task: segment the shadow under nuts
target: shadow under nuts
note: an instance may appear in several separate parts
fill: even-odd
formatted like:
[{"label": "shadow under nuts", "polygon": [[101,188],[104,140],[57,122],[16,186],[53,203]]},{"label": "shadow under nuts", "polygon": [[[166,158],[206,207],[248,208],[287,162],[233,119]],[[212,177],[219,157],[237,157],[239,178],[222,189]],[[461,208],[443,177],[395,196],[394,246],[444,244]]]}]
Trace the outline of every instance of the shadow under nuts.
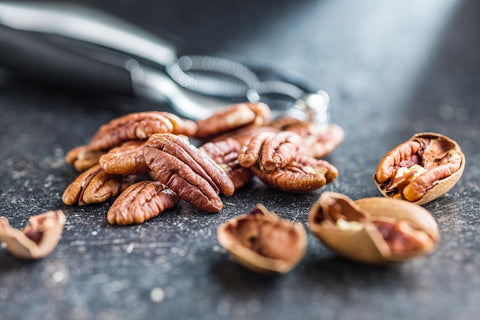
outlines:
[{"label": "shadow under nuts", "polygon": [[249,214],[231,219],[218,228],[218,239],[221,245],[242,265],[256,272],[263,273],[285,273],[291,270],[301,259],[305,252],[307,244],[307,239],[304,227],[299,223],[294,223],[280,218],[272,212],[269,212],[263,205],[259,204]]},{"label": "shadow under nuts", "polygon": [[384,196],[403,199],[420,204],[428,203],[449,191],[461,177],[465,164],[465,158],[458,144],[449,138],[438,133],[420,133],[415,135],[409,140],[396,147],[385,156],[380,163],[374,176],[375,183]]},{"label": "shadow under nuts", "polygon": [[384,264],[405,261],[413,258],[431,253],[434,249],[440,238],[436,222],[429,212],[420,206],[403,200],[384,198],[369,198],[353,201],[344,195],[331,192],[324,192],[311,209],[308,221],[311,231],[329,248],[346,258],[358,261],[375,264]]},{"label": "shadow under nuts", "polygon": [[29,218],[29,224],[22,231],[11,227],[6,217],[0,217],[0,241],[4,242],[8,251],[13,255],[19,258],[28,259],[40,259],[50,254],[55,248],[61,237],[66,220],[66,218],[62,211],[51,211]]}]

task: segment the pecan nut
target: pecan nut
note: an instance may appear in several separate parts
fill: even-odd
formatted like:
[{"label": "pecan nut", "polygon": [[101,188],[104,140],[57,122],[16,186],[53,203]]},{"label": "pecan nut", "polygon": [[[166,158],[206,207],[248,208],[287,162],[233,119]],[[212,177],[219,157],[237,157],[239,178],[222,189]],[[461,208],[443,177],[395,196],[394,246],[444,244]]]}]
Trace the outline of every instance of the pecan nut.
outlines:
[{"label": "pecan nut", "polygon": [[342,128],[335,124],[331,124],[324,128],[320,128],[314,125],[314,123],[307,121],[303,121],[289,117],[283,117],[273,121],[268,125],[279,130],[294,132],[301,136],[303,139],[299,149],[299,153],[308,156],[316,158],[321,158],[327,155],[337,148],[343,141],[344,137],[344,132]]},{"label": "pecan nut", "polygon": [[171,190],[166,188],[161,182],[143,181],[132,185],[122,192],[109,209],[107,217],[109,223],[121,225],[140,224],[159,215],[163,211],[176,205],[179,200],[178,196]]},{"label": "pecan nut", "polygon": [[242,103],[229,106],[225,109],[217,112],[208,118],[197,122],[197,131],[195,136],[198,138],[206,138],[242,127],[249,125],[261,125],[266,122],[270,115],[270,110],[268,106],[262,103],[254,104],[256,103]]},{"label": "pecan nut", "polygon": [[244,145],[249,142],[252,137],[263,132],[271,132],[278,133],[279,130],[271,127],[265,126],[261,126],[252,125],[243,127],[214,137],[211,141],[212,142],[222,141],[226,140],[230,138],[239,141],[240,145]]},{"label": "pecan nut", "polygon": [[235,260],[246,267],[260,273],[285,273],[291,270],[301,259],[305,252],[307,244],[307,239],[304,227],[301,223],[293,223],[287,220],[282,219],[272,212],[269,212],[263,205],[259,204],[248,214],[231,219],[219,227],[217,231],[218,239],[221,245],[228,250]]},{"label": "pecan nut", "polygon": [[192,121],[182,119],[170,113],[153,111],[145,112],[133,113],[113,120],[109,123],[101,126],[91,140],[89,146],[91,150],[105,150],[115,147],[128,140],[139,140],[146,139],[152,135],[158,133],[171,133],[192,136],[196,130],[196,124]]},{"label": "pecan nut", "polygon": [[106,152],[102,151],[92,151],[88,145],[78,146],[78,147],[74,148],[68,152],[65,158],[66,162],[74,166],[77,171],[82,172],[98,164],[100,157]]},{"label": "pecan nut", "polygon": [[72,205],[78,202],[80,206],[86,205],[92,203],[99,203],[104,201],[111,197],[115,196],[127,187],[134,182],[135,177],[131,176],[125,177],[113,174],[106,173],[101,169],[100,165],[96,165],[79,175],[66,189],[62,197],[63,202],[68,205]]},{"label": "pecan nut", "polygon": [[277,168],[281,168],[288,164],[296,156],[301,140],[300,136],[292,132],[281,132],[277,134],[272,132],[263,132],[252,137],[248,143],[244,146],[238,156],[238,160],[241,166],[249,168],[258,163],[260,169],[269,171]]},{"label": "pecan nut", "polygon": [[120,146],[112,149],[107,153],[100,157],[99,162],[102,169],[107,173],[126,175],[131,175],[148,173],[149,169],[145,162],[143,154],[143,147],[144,141],[136,140],[131,141],[127,141]]},{"label": "pecan nut", "polygon": [[374,181],[379,189],[385,196],[403,199],[420,204],[424,204],[431,201],[449,191],[461,177],[465,164],[465,157],[457,143],[445,136],[434,133],[420,133],[415,135],[409,140],[401,144],[388,153],[380,163],[374,176]]},{"label": "pecan nut", "polygon": [[369,198],[353,201],[344,195],[325,191],[311,208],[308,221],[310,229],[325,245],[346,258],[368,263],[381,264],[404,261],[432,252],[439,240],[439,232],[435,220],[427,210],[415,204],[400,200],[384,198]]},{"label": "pecan nut", "polygon": [[40,259],[50,254],[56,247],[61,237],[66,220],[65,216],[61,210],[56,211],[51,211],[29,218],[29,224],[22,231],[11,227],[6,217],[0,217],[0,241],[5,243],[8,251],[16,257],[27,259]]},{"label": "pecan nut", "polygon": [[338,170],[328,162],[323,160],[319,160],[309,157],[297,155],[291,162],[284,167],[271,171],[262,170],[256,166],[250,168],[258,178],[271,187],[285,191],[296,193],[306,193],[318,189],[335,180],[338,175]]},{"label": "pecan nut", "polygon": [[236,190],[240,188],[250,181],[253,175],[251,171],[247,168],[240,166],[237,158],[241,145],[235,140],[230,138],[223,141],[214,142],[210,142],[203,145],[199,149],[205,152],[211,158],[225,171],[232,181]]},{"label": "pecan nut", "polygon": [[217,212],[221,210],[223,204],[218,194],[220,191],[227,196],[232,195],[234,191],[234,185],[228,176],[208,155],[191,145],[188,140],[181,137],[170,134],[155,134],[144,144],[144,154],[145,160],[148,166],[154,173],[158,180],[177,193],[180,198],[185,200],[200,209],[209,212]]}]

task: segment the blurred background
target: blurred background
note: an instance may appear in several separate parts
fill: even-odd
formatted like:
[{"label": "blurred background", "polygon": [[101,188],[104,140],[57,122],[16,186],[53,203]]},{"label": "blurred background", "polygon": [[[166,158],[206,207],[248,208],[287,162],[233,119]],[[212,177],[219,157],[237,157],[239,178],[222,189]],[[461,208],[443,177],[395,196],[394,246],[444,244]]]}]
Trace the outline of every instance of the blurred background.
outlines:
[{"label": "blurred background", "polygon": [[[69,219],[61,242],[50,258],[31,264],[19,261],[0,251],[0,316],[9,319],[33,318],[106,319],[158,317],[189,319],[289,319],[312,318],[357,319],[476,319],[480,313],[479,196],[480,128],[480,0],[448,0],[398,1],[364,0],[347,1],[325,0],[202,1],[192,0],[87,0],[72,2],[102,10],[132,23],[171,42],[181,54],[203,54],[227,58],[301,75],[310,86],[327,91],[330,97],[331,121],[345,129],[345,142],[326,159],[339,168],[339,179],[324,189],[343,193],[355,199],[380,195],[371,178],[381,158],[396,145],[408,139],[416,132],[440,132],[457,141],[464,151],[467,161],[464,175],[452,191],[426,206],[438,221],[442,239],[438,250],[432,255],[401,266],[378,268],[350,263],[337,257],[324,247],[309,233],[309,246],[305,257],[297,268],[284,277],[264,277],[248,272],[231,261],[219,247],[215,235],[219,224],[261,202],[284,218],[306,223],[306,211],[320,194],[290,195],[253,183],[230,199],[221,214],[207,216],[184,204],[140,226],[116,228],[105,223],[107,204],[79,208],[63,206]],[[73,147],[87,142],[100,125],[129,112],[168,109],[168,104],[121,95],[70,91],[21,78],[0,64],[3,71],[0,83],[0,215],[6,215],[16,227],[23,226],[30,214],[61,208],[61,193],[76,174],[63,160],[65,153]],[[151,292],[161,292],[160,299],[151,297]],[[9,56],[10,61],[18,61],[15,56]]]}]

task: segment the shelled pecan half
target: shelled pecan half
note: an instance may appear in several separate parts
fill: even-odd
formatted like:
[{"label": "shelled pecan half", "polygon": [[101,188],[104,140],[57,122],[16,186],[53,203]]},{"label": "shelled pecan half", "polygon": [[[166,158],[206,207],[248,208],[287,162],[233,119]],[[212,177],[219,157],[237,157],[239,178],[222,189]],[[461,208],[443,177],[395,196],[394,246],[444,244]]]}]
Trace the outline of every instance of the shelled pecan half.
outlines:
[{"label": "shelled pecan half", "polygon": [[77,203],[81,206],[93,203],[99,203],[104,201],[111,197],[115,196],[135,181],[135,176],[123,176],[107,173],[103,171],[99,164],[94,166],[81,174],[67,187],[63,194],[62,200],[65,204],[70,205]]},{"label": "shelled pecan half", "polygon": [[235,140],[229,138],[223,141],[205,143],[199,149],[203,151],[214,160],[216,164],[220,166],[225,171],[232,181],[236,190],[240,188],[250,181],[253,175],[251,171],[247,168],[240,166],[237,158],[241,145]]},{"label": "shelled pecan half", "polygon": [[143,145],[145,141],[139,140],[132,140],[124,143],[119,147],[113,148],[107,153],[101,156],[99,160],[99,163],[102,169],[107,173],[126,175],[142,174],[147,173],[149,169],[145,162],[143,154]]},{"label": "shelled pecan half", "polygon": [[296,156],[301,140],[300,136],[292,132],[282,132],[278,133],[268,132],[262,132],[252,137],[243,147],[240,151],[238,157],[238,161],[241,166],[248,168],[257,164],[261,170],[273,170],[284,167],[286,165]]},{"label": "shelled pecan half", "polygon": [[65,158],[66,162],[74,166],[77,171],[82,172],[92,167],[98,163],[100,158],[106,151],[92,151],[88,145],[83,145],[72,149],[67,154]]},{"label": "shelled pecan half", "polygon": [[309,157],[297,155],[292,161],[282,168],[271,171],[262,170],[257,166],[251,167],[251,169],[258,178],[271,187],[285,191],[296,193],[306,193],[318,189],[335,180],[338,175],[338,170],[328,162],[323,160],[319,160]]},{"label": "shelled pecan half", "polygon": [[304,121],[289,117],[284,117],[275,120],[268,124],[270,126],[279,130],[294,132],[301,136],[303,141],[302,142],[299,149],[299,153],[305,155],[316,158],[321,158],[327,155],[337,148],[343,141],[344,137],[344,132],[342,128],[334,124],[329,125],[324,128],[320,128],[316,126],[312,122]]},{"label": "shelled pecan half", "polygon": [[122,192],[109,209],[107,217],[109,223],[121,225],[140,224],[150,219],[155,217],[165,210],[174,206],[178,203],[179,199],[177,195],[171,190],[167,188],[160,182],[146,181],[142,181],[130,186]]},{"label": "shelled pecan half", "polygon": [[6,243],[6,249],[14,256],[25,259],[40,259],[50,254],[56,247],[61,237],[66,220],[65,216],[62,211],[50,211],[36,216],[32,216],[29,220],[29,224],[22,230],[16,229],[11,227],[6,217],[0,217],[0,241]]},{"label": "shelled pecan half", "polygon": [[424,204],[437,198],[450,190],[460,178],[463,172],[465,164],[465,157],[457,143],[446,136],[435,133],[420,133],[415,135],[409,140],[392,149],[381,161],[374,176],[374,181],[379,189],[385,196],[403,199],[420,204]]},{"label": "shelled pecan half", "polygon": [[287,220],[282,219],[272,212],[269,212],[263,205],[259,204],[249,214],[231,219],[219,227],[217,231],[218,239],[220,243],[239,263],[256,272],[265,273],[285,273],[291,270],[302,258],[305,252],[307,244],[307,239],[304,227],[301,223],[293,223]]},{"label": "shelled pecan half", "polygon": [[229,106],[224,109],[217,112],[206,119],[197,121],[197,131],[195,136],[198,138],[206,138],[249,125],[262,125],[267,121],[270,115],[270,110],[268,106],[262,103],[242,103]]},{"label": "shelled pecan half", "polygon": [[155,134],[144,144],[144,154],[145,160],[148,166],[154,173],[158,180],[174,191],[180,198],[185,200],[198,208],[207,212],[217,212],[222,209],[223,204],[218,194],[220,192],[228,196],[232,195],[234,191],[234,186],[231,180],[225,172],[206,154],[189,143],[188,139],[171,134]]},{"label": "shelled pecan half", "polygon": [[346,258],[368,263],[381,264],[404,261],[427,254],[432,252],[439,240],[439,232],[435,220],[428,211],[418,205],[406,201],[386,198],[367,198],[354,201],[341,194],[330,192],[324,192],[310,210],[309,219],[309,226],[312,231],[325,245]]},{"label": "shelled pecan half", "polygon": [[106,150],[118,146],[122,143],[129,140],[139,140],[146,139],[152,135],[158,133],[169,133],[180,134],[190,136],[194,135],[196,130],[196,124],[192,121],[182,119],[172,114],[164,112],[151,111],[149,112],[142,112],[129,114],[113,120],[107,124],[101,126],[91,140],[89,146],[91,150]]}]

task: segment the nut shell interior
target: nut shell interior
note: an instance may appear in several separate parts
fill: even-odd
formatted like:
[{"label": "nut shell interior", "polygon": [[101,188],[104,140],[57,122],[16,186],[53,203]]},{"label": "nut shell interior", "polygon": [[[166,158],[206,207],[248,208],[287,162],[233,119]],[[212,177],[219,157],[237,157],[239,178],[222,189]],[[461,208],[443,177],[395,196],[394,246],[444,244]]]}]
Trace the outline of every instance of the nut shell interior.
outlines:
[{"label": "nut shell interior", "polygon": [[236,217],[223,224],[218,228],[217,233],[220,244],[242,265],[256,272],[263,273],[285,273],[291,270],[302,258],[305,252],[307,244],[307,240],[304,227],[299,223],[294,223],[280,218],[275,214],[267,210],[264,206],[259,204],[247,215]]},{"label": "nut shell interior", "polygon": [[51,211],[29,218],[29,225],[22,230],[11,228],[6,217],[0,217],[0,241],[4,242],[8,251],[14,256],[25,259],[37,259],[42,258],[50,254],[55,248],[61,237],[66,220],[66,218],[62,211]]},{"label": "nut shell interior", "polygon": [[[388,188],[391,183],[391,179],[384,181],[384,177],[379,177],[379,172],[388,157],[396,157],[399,155],[392,155],[401,145],[398,146],[388,153],[378,166],[376,174],[373,177],[375,183],[380,192],[386,197],[391,197],[396,196],[420,205],[425,204],[441,196],[449,191],[458,181],[463,173],[465,165],[465,157],[459,145],[453,140],[441,134],[428,132],[415,134],[409,141],[417,142],[420,146],[420,158],[422,166],[428,174],[436,167],[431,165],[433,159],[439,160],[440,157],[444,156],[449,152],[460,155],[460,163],[459,167],[451,170],[452,172],[446,176],[440,176],[440,178],[429,181],[428,185],[422,188],[412,183],[404,183],[399,192],[393,192]],[[436,141],[432,145],[426,148],[422,147],[426,141]],[[413,165],[410,162],[407,167]],[[426,189],[424,190],[414,190],[416,189]],[[405,196],[406,191],[409,195]],[[418,177],[412,180],[418,179]]]},{"label": "nut shell interior", "polygon": [[[369,198],[353,201],[341,194],[329,192],[325,192],[311,208],[309,216],[309,226],[313,233],[328,247],[339,254],[349,259],[374,264],[384,264],[409,260],[415,257],[425,255],[433,251],[440,238],[437,225],[434,219],[428,211],[418,205],[402,200],[386,198]],[[400,251],[394,249],[399,245],[406,250]],[[390,230],[386,234],[384,226],[388,226]]]}]

